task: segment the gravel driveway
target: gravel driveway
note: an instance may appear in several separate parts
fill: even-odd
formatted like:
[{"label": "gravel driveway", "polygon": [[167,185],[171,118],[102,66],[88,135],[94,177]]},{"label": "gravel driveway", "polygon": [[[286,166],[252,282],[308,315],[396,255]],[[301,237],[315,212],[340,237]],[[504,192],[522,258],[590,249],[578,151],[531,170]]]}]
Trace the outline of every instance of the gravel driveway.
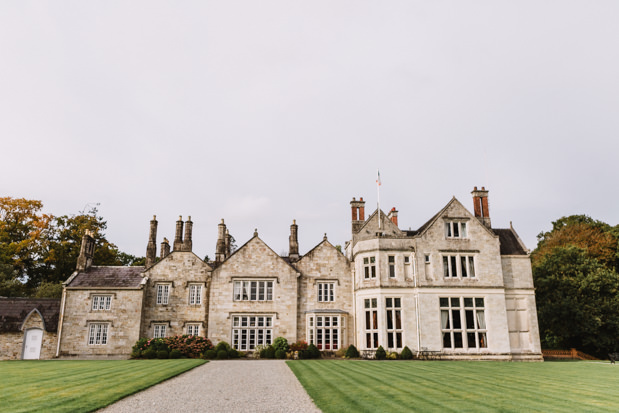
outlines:
[{"label": "gravel driveway", "polygon": [[212,361],[188,372],[119,401],[97,412],[111,413],[154,412],[314,412],[320,412],[283,360],[228,360],[224,361]]}]

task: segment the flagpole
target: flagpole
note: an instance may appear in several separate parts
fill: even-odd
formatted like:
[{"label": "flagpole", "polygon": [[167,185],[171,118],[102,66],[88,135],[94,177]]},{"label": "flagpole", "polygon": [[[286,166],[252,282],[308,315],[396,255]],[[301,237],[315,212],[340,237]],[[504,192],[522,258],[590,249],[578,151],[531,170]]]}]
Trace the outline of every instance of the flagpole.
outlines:
[{"label": "flagpole", "polygon": [[380,173],[378,169],[377,170],[377,181],[376,179],[377,185],[377,201],[378,221],[378,226],[379,230],[381,229],[381,225],[380,206],[380,185],[381,187]]}]

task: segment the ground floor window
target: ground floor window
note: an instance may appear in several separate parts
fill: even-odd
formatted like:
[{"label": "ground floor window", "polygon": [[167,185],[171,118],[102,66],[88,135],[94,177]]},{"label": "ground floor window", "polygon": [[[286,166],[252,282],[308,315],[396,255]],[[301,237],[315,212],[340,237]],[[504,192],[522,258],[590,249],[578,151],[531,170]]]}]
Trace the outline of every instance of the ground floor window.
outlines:
[{"label": "ground floor window", "polygon": [[373,298],[364,300],[365,316],[366,349],[374,349],[379,346],[378,341],[378,327],[377,298]]},{"label": "ground floor window", "polygon": [[443,348],[450,349],[463,349],[488,348],[485,318],[484,303],[484,298],[476,297],[440,297],[441,330],[443,341]]},{"label": "ground floor window", "polygon": [[187,327],[187,335],[189,335],[198,336],[199,334],[200,325],[198,324],[188,324]]},{"label": "ground floor window", "polygon": [[89,338],[88,345],[106,345],[108,340],[108,323],[92,323],[89,327]]},{"label": "ground floor window", "polygon": [[334,350],[338,350],[341,346],[341,342],[343,323],[343,318],[339,316],[325,315],[309,315],[308,320],[307,336],[310,344],[314,344],[320,351],[325,350],[329,351]]},{"label": "ground floor window", "polygon": [[386,310],[387,332],[387,344],[389,349],[398,348],[402,348],[402,336],[403,332],[402,327],[401,304],[401,298],[386,298],[386,304],[385,306]]},{"label": "ground floor window", "polygon": [[232,345],[235,349],[243,351],[251,351],[258,345],[268,345],[272,344],[272,326],[273,328],[272,316],[234,316],[232,323]]},{"label": "ground floor window", "polygon": [[167,324],[154,324],[153,329],[154,329],[153,333],[153,337],[156,338],[161,338],[166,337]]}]

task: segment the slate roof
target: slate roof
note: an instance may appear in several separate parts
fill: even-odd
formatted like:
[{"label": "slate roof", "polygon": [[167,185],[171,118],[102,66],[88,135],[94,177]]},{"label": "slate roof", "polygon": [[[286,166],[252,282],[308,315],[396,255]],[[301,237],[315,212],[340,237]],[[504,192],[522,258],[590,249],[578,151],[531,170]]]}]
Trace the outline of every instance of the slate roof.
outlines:
[{"label": "slate roof", "polygon": [[517,236],[512,229],[493,229],[492,230],[495,234],[499,236],[500,246],[500,255],[527,255],[527,252],[519,241]]},{"label": "slate roof", "polygon": [[32,310],[36,309],[40,312],[44,319],[45,325],[45,330],[49,332],[56,332],[58,326],[60,303],[60,299],[40,298],[12,298],[0,297],[0,333],[9,332],[20,332],[20,329],[25,319]]},{"label": "slate roof", "polygon": [[66,287],[97,288],[138,288],[143,280],[142,274],[145,269],[143,266],[100,266],[102,267],[92,266],[85,271],[77,274]]}]

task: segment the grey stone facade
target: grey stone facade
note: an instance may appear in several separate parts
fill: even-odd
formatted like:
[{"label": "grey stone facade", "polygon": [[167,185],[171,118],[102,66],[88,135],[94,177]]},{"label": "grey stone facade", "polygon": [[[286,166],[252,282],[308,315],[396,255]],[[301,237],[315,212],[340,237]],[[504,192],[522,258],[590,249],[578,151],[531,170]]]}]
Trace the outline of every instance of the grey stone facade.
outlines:
[{"label": "grey stone facade", "polygon": [[[526,249],[513,228],[497,229],[492,227],[488,207],[488,190],[473,190],[473,214],[454,198],[418,230],[401,230],[398,226],[398,211],[375,211],[366,219],[364,198],[352,201],[351,239],[340,252],[326,237],[306,254],[299,254],[298,227],[294,220],[290,227],[289,254],[281,257],[261,240],[257,233],[236,251],[231,251],[231,236],[223,220],[218,224],[215,261],[205,262],[192,252],[192,220],[177,220],[172,252],[166,237],[162,241],[160,257],[156,257],[157,222],[155,217],[150,224],[145,267],[96,267],[91,265],[95,242],[89,234],[85,234],[77,271],[66,281],[61,303],[58,332],[45,336],[58,341],[54,352],[47,343],[40,357],[128,357],[136,340],[141,337],[194,334],[229,343],[241,350],[251,350],[282,336],[293,342],[301,340],[314,343],[322,350],[334,351],[354,343],[360,351],[370,354],[379,346],[398,353],[407,345],[414,353],[447,359],[542,360],[530,260]],[[0,346],[16,348],[4,342],[23,340],[24,332],[14,332],[15,337],[1,336]],[[18,358],[21,350],[2,350],[12,358]]]}]

